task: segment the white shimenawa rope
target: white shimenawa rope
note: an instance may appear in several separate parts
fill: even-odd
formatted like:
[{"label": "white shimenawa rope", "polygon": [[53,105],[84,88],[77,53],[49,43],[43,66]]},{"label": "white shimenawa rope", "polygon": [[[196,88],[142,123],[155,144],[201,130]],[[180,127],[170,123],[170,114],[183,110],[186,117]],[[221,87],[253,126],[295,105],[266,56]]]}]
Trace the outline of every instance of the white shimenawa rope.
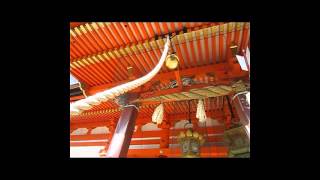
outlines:
[{"label": "white shimenawa rope", "polygon": [[250,105],[250,93],[249,91],[246,95],[246,98],[249,105]]},{"label": "white shimenawa rope", "polygon": [[207,118],[205,111],[203,100],[199,99],[198,101],[197,108],[196,118],[200,119],[199,120],[199,122],[205,122]]},{"label": "white shimenawa rope", "polygon": [[[232,97],[232,100],[234,100],[238,95],[243,94],[251,93],[248,91],[242,91],[244,92],[240,92],[236,94]],[[249,95],[250,95],[251,94],[249,94]],[[248,95],[246,95],[246,96],[247,96]]]},{"label": "white shimenawa rope", "polygon": [[156,123],[157,124],[161,124],[163,119],[164,109],[162,102],[160,105],[156,107],[154,112],[152,116],[152,122]]},{"label": "white shimenawa rope", "polygon": [[158,72],[161,68],[166,58],[169,47],[170,41],[169,36],[167,36],[167,40],[161,57],[158,63],[153,70],[152,69],[149,73],[142,77],[138,79],[132,81],[112,88],[96,94],[80,100],[70,104],[70,114],[72,115],[76,115],[80,114],[83,110],[87,110],[92,108],[93,106],[98,105],[102,102],[104,102],[114,98],[127,92],[140,86],[144,84],[153,78]]}]

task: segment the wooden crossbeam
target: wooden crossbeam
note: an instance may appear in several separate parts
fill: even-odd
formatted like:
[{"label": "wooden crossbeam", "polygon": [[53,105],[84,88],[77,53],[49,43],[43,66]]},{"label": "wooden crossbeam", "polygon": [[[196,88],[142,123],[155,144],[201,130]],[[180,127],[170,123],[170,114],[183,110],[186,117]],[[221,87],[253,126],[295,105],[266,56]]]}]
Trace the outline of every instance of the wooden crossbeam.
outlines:
[{"label": "wooden crossbeam", "polygon": [[[179,73],[181,77],[186,76],[191,76],[199,74],[204,74],[212,72],[216,72],[216,73],[218,76],[220,71],[222,74],[227,71],[228,71],[228,64],[226,63],[219,63],[221,64],[216,64],[203,66],[199,67],[191,68],[187,69],[179,70]],[[86,91],[88,95],[91,95],[109,88],[128,82],[130,80],[125,80],[127,81],[120,81],[116,83],[112,83],[98,86],[91,87],[86,90],[88,91]],[[175,72],[173,71],[169,71],[171,72],[161,73],[157,74],[149,83],[153,83],[157,81],[169,80],[175,77]],[[243,75],[247,73],[245,72],[244,72]],[[239,72],[238,74],[235,75],[239,75]]]},{"label": "wooden crossbeam", "polygon": [[[82,123],[75,120],[73,121],[71,121],[71,128],[79,128],[84,127],[103,126],[109,125],[111,122],[115,122],[115,120],[111,119],[107,119],[96,117],[91,117],[93,118],[88,118],[90,121],[90,123]],[[174,122],[175,121],[186,119],[187,119],[189,115],[186,111],[185,113],[169,114],[167,116],[168,121]],[[206,111],[208,117],[210,117],[219,120],[224,118],[224,114],[223,111],[219,110],[208,110],[210,111]],[[151,115],[145,116],[146,115],[140,116],[138,114],[138,117],[136,121],[136,124],[143,124],[151,122]],[[196,120],[196,114],[197,113],[194,112],[190,113],[191,120]]]},{"label": "wooden crossbeam", "polygon": [[[76,141],[95,140],[100,140],[107,139],[107,135],[105,134],[90,134],[86,135],[70,135],[70,140],[72,141]],[[156,137],[160,137],[166,135],[166,130],[160,130],[158,131],[137,131],[133,133],[132,138],[139,138]],[[208,134],[223,134],[224,132],[224,126],[222,125],[220,126],[216,126],[206,127],[208,128],[200,127],[194,129],[197,131],[202,132],[207,131]],[[178,135],[180,131],[184,130],[185,129],[171,129],[169,133],[171,135],[169,136],[174,136]]]},{"label": "wooden crossbeam", "polygon": [[[165,148],[163,149],[130,149],[128,153],[128,157],[133,158],[144,157],[148,157],[150,158],[155,157],[159,157],[160,155],[160,150],[164,153],[162,154],[168,157],[180,157],[181,154],[180,149],[181,148]],[[215,146],[211,147],[202,147],[200,150],[200,157],[227,157],[228,153],[228,147],[224,146]]]},{"label": "wooden crossbeam", "polygon": [[[168,148],[169,146],[169,141],[171,145],[172,144],[178,144],[178,140],[175,138],[171,140],[169,140],[169,136],[168,135],[167,140],[163,141],[164,140],[163,137],[160,137],[160,139],[153,139],[147,140],[149,139],[143,140],[145,139],[139,140],[132,140],[130,143],[130,145],[148,145],[159,144],[160,146],[160,148]],[[108,146],[108,139],[102,139],[105,141],[96,141],[92,140],[86,141],[74,141],[70,142],[70,146]],[[224,138],[223,135],[218,135],[220,136],[210,136],[206,138],[206,142],[211,143],[222,143],[224,142]]]}]

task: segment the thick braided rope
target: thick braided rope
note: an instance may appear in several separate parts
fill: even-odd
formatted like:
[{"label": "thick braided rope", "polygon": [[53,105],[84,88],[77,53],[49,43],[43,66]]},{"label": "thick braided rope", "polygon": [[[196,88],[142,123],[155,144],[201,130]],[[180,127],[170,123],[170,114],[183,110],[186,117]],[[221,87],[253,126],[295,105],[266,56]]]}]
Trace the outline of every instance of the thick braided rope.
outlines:
[{"label": "thick braided rope", "polygon": [[96,94],[80,100],[70,104],[70,114],[72,115],[76,115],[80,114],[83,110],[87,110],[92,108],[93,106],[98,105],[102,102],[104,102],[114,98],[127,92],[140,86],[144,84],[153,78],[158,72],[161,68],[166,58],[169,47],[170,40],[168,35],[167,40],[162,55],[158,63],[155,67],[154,69],[144,76],[138,79],[132,81],[112,88]]}]

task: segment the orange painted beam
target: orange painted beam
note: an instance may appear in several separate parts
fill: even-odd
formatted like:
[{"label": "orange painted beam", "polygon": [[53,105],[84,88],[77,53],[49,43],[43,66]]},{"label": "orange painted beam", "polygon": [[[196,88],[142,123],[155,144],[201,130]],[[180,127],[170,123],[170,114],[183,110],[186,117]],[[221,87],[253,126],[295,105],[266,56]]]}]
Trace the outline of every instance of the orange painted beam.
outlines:
[{"label": "orange painted beam", "polygon": [[88,24],[87,27],[89,29],[89,33],[94,40],[97,44],[99,48],[99,51],[102,51],[108,49],[108,48],[104,43],[102,38],[101,40],[101,36],[96,32],[98,32],[92,25]]},{"label": "orange painted beam", "polygon": [[[105,126],[106,124],[114,122],[114,118],[112,114],[109,116],[112,118],[105,118],[102,113],[99,115],[89,115],[87,116],[85,121],[82,121],[82,122],[77,119],[75,119],[71,118],[70,123],[71,121],[71,127],[84,127],[89,126],[84,124],[84,122],[88,122],[97,123],[97,126]],[[168,120],[171,122],[177,121],[178,120],[187,119],[188,117],[188,113],[186,112],[182,113],[180,113],[172,115],[173,114],[169,114],[168,116]],[[208,110],[210,111],[206,111],[208,117],[214,118],[219,120],[224,118],[224,115],[222,111],[216,110]],[[138,115],[137,124],[145,124],[151,122],[151,113],[147,115],[145,113],[142,115]],[[195,116],[195,112],[193,112],[189,115],[191,116],[191,120],[197,120]],[[101,125],[98,125],[98,123],[101,123]],[[141,113],[141,110],[138,112]]]},{"label": "orange painted beam", "polygon": [[223,53],[225,49],[224,48],[224,44],[223,46],[224,42],[224,37],[223,32],[224,26],[222,25],[220,26],[219,27],[219,52],[218,50],[219,54],[219,63],[224,62],[225,62],[225,59],[223,59],[224,57],[223,58]]},{"label": "orange painted beam", "polygon": [[[224,72],[228,70],[228,68],[227,70],[229,64],[225,63],[220,63],[222,64],[217,64],[204,66],[195,68],[191,68],[182,70],[179,70],[180,77],[185,76],[191,76],[199,74],[203,74],[211,72],[215,72],[216,75],[218,75],[217,79],[224,79],[228,77],[228,78],[241,77],[245,76],[249,73],[242,71],[241,71],[239,63],[234,65],[238,67],[239,71],[234,73],[234,75],[233,76],[231,71],[231,75],[225,76],[223,76]],[[125,83],[129,81],[127,80],[123,80],[125,81],[121,81],[114,83],[112,83],[96,86],[91,87],[86,90],[86,92],[89,96],[94,94],[116,86]],[[172,72],[163,73],[156,75],[151,81],[144,85],[146,86],[150,83],[154,83],[156,81],[173,79],[171,78],[176,77],[176,72]],[[172,91],[172,93],[176,93],[178,91],[174,89],[171,89],[166,92],[169,93]]]},{"label": "orange painted beam", "polygon": [[188,66],[186,66],[186,62],[184,61],[187,61],[183,58],[182,51],[180,48],[179,44],[175,43],[173,43],[174,45],[174,47],[176,51],[178,57],[180,61],[179,63],[179,67],[182,67],[180,68],[184,69]]},{"label": "orange painted beam", "polygon": [[[223,72],[227,70],[227,64],[225,63],[219,63],[221,64],[217,64],[204,66],[192,68],[180,70],[180,75],[183,76],[191,76],[199,74],[209,73],[210,72],[223,71]],[[169,72],[167,73],[159,74],[154,77],[153,80],[155,81],[165,79],[169,79],[174,77],[174,72]]]},{"label": "orange painted beam", "polygon": [[92,140],[100,140],[107,139],[108,135],[106,134],[92,134],[88,135],[70,135],[70,140],[73,141],[77,141]]},{"label": "orange painted beam", "polygon": [[[160,156],[160,149],[130,149],[128,153],[128,158],[156,158]],[[220,147],[216,146],[218,147],[212,147],[211,149],[206,147],[201,148],[200,158],[201,157],[210,157],[214,158],[223,157],[227,157],[228,155],[228,148],[226,147]],[[180,149],[179,148],[169,149],[171,148],[167,148],[165,149],[161,149],[163,153],[162,155],[164,155],[168,157],[174,157],[179,158],[181,155]]]},{"label": "orange painted beam", "polygon": [[[205,61],[209,60],[205,58],[205,54],[202,53],[202,48],[205,48],[203,47],[202,46],[201,40],[197,40],[196,47],[198,49],[199,59],[200,64],[199,62],[200,65],[206,64],[210,64]],[[200,32],[196,32],[197,35],[195,35],[200,37]],[[208,39],[206,38],[205,38],[203,39]]]},{"label": "orange painted beam", "polygon": [[104,33],[102,29],[103,28],[97,28],[99,29],[95,29],[95,31],[102,41],[103,43],[106,47],[106,49],[112,49],[113,45],[112,47],[111,43]]},{"label": "orange painted beam", "polygon": [[[169,121],[172,121],[184,119],[188,117],[188,111],[187,106],[178,106],[177,104],[181,104],[183,101],[176,104],[177,103],[171,105],[167,103],[165,104],[165,108],[168,109],[168,117],[167,117]],[[223,113],[219,112],[222,110],[216,109],[207,109],[206,112],[208,117],[217,118],[221,118],[223,117]],[[150,114],[144,113],[139,116],[139,121],[144,121],[142,120],[150,121],[151,115],[153,112],[152,107],[151,110]],[[196,108],[195,110],[196,105],[193,105],[192,109],[191,107],[191,112],[190,114],[191,118],[195,118],[195,114]],[[159,102],[158,102],[154,104],[159,104]],[[149,109],[150,111],[150,108]]]},{"label": "orange painted beam", "polygon": [[[156,156],[160,155],[160,149],[131,149],[129,153],[129,155],[133,155],[134,154],[139,155],[143,155],[142,152],[144,152],[146,156],[147,155],[151,155]],[[206,154],[210,153],[210,151],[217,154],[219,153],[223,153],[227,152],[228,148],[223,146],[215,146],[214,148],[206,147],[201,147],[200,152],[202,153],[206,153]],[[181,152],[180,153],[180,148],[162,148],[163,154],[165,154],[171,156],[176,156],[174,157],[180,156]]]},{"label": "orange painted beam", "polygon": [[[180,148],[165,148],[157,149],[159,148],[155,149],[129,149],[128,152],[127,157],[130,158],[156,158],[160,156],[160,150],[162,151],[162,155],[164,155],[168,157],[174,157],[178,158],[181,156],[181,152]],[[228,147],[224,146],[212,146],[208,147],[201,147],[200,152],[200,158],[204,158],[209,157],[214,158],[223,157],[227,157],[228,155]],[[96,144],[97,146],[101,146],[102,143],[99,143],[89,142],[85,144],[93,146]],[[82,146],[78,144],[80,143],[72,143],[69,145],[74,146]],[[107,143],[103,144],[108,148],[108,147]]]},{"label": "orange painted beam", "polygon": [[123,81],[121,81],[114,83],[106,84],[98,86],[96,86],[88,88],[87,92],[89,96],[90,95],[93,95],[99,92],[101,92],[107,89],[120,85],[127,82],[127,80]]},{"label": "orange painted beam", "polygon": [[86,66],[85,67],[84,63],[80,62],[77,63],[79,63],[78,65],[82,64],[81,65],[81,68],[77,68],[77,69],[81,75],[82,73],[89,77],[95,84],[96,85],[101,84],[105,84],[99,80],[100,78],[96,73],[92,73],[92,72],[96,72],[97,71],[92,69],[95,69],[91,66],[90,65]]},{"label": "orange painted beam", "polygon": [[[181,56],[188,66],[190,69],[190,67],[194,67],[194,65],[195,64],[191,63],[191,59],[188,52],[187,43],[184,36],[179,36],[178,39],[178,43],[176,44],[177,46],[181,45],[180,48],[181,46],[181,50],[185,52],[185,57],[186,57],[185,59]],[[182,35],[183,33],[183,31],[181,31],[180,30],[179,35]]]},{"label": "orange painted beam", "polygon": [[70,142],[70,146],[107,146],[108,144],[108,142]]},{"label": "orange painted beam", "polygon": [[243,39],[239,48],[240,48],[240,49],[241,54],[243,49],[244,51],[248,45],[249,40],[250,42],[249,37],[249,28],[246,27],[246,25],[243,26],[245,26],[243,30]]},{"label": "orange painted beam", "polygon": [[129,26],[135,35],[135,37],[139,43],[140,42],[143,41],[143,38],[140,33],[135,23],[129,23]]},{"label": "orange painted beam", "polygon": [[[82,41],[83,47],[84,47],[88,50],[90,54],[94,54],[98,52],[96,48],[95,50],[95,47],[89,43],[93,43],[88,39],[90,39],[86,34],[88,33],[84,33],[82,30],[78,30],[83,33],[77,35],[77,38],[78,36],[81,43]],[[82,26],[84,25],[80,25],[80,27]]]},{"label": "orange painted beam", "polygon": [[122,39],[120,36],[120,35],[116,29],[115,24],[113,23],[111,23],[108,25],[109,29],[113,36],[116,40],[120,46],[122,46],[126,44],[126,43],[128,43],[123,40]]},{"label": "orange painted beam", "polygon": [[94,82],[85,75],[80,72],[79,71],[79,70],[72,68],[70,68],[70,73],[77,79],[81,82],[87,82],[88,85],[92,86],[96,83]]},{"label": "orange painted beam", "polygon": [[[85,135],[70,135],[70,140],[73,141],[95,140],[98,140],[107,139],[110,134],[89,134]],[[144,138],[157,137],[161,137],[167,135],[167,134],[166,130],[161,130],[157,131],[138,131],[133,133],[132,138]],[[202,133],[202,132],[206,132],[209,134],[223,134],[224,132],[224,126],[216,126],[212,127],[208,127],[206,128],[202,127],[194,128],[194,130],[195,130]],[[175,130],[170,130],[169,133],[170,136],[175,136],[179,134],[179,132],[185,129],[173,129]]]},{"label": "orange painted beam", "polygon": [[179,69],[175,71],[174,72],[177,84],[179,89],[182,89],[183,86],[181,78]]},{"label": "orange painted beam", "polygon": [[[94,139],[76,140],[71,140],[70,145],[71,146],[107,146],[105,145],[109,144],[110,138],[106,139],[106,138],[102,139]],[[160,145],[160,148],[165,148],[169,146],[169,142],[171,144],[178,144],[178,140],[176,139],[170,139],[168,138],[167,144],[162,146],[162,142],[161,139],[155,139],[131,140],[130,145],[153,145],[155,144]],[[214,136],[205,137],[206,141],[206,142],[215,143],[222,143],[224,142],[224,138],[221,134],[221,136],[214,137]],[[97,140],[99,141],[94,141]]]},{"label": "orange painted beam", "polygon": [[80,96],[74,96],[70,97],[70,101],[73,101],[83,99],[85,97],[82,95],[78,95]]},{"label": "orange painted beam", "polygon": [[[163,90],[150,93],[150,92],[141,93],[141,97],[144,98],[149,98],[158,96],[171,94],[176,93],[184,92],[188,92],[193,89],[203,88],[211,85],[213,84],[196,84],[186,87],[182,88],[184,89],[179,88],[175,88]],[[227,80],[225,81],[218,81],[220,82],[216,84],[223,85],[230,85],[228,84],[232,81]],[[177,100],[163,100],[163,102],[170,102],[175,101]],[[149,104],[148,101],[143,101],[146,102],[142,104]],[[151,100],[150,102],[152,102]]]},{"label": "orange painted beam", "polygon": [[82,25],[83,25],[87,22],[70,22],[70,28],[74,28],[79,26]]},{"label": "orange painted beam", "polygon": [[139,28],[141,29],[142,33],[141,32],[143,40],[145,40],[149,38],[149,37],[143,24],[143,22],[137,22]]},{"label": "orange painted beam", "polygon": [[[224,146],[215,146],[211,147],[202,147],[200,150],[200,157],[227,157],[228,153],[228,148]],[[155,158],[160,156],[160,149],[130,149],[128,153],[128,157],[131,158]],[[181,155],[180,148],[164,148],[166,149],[161,149],[163,153],[163,155],[170,157],[180,157]]]},{"label": "orange painted beam", "polygon": [[[172,132],[163,130],[159,131],[143,131],[139,133],[135,133],[133,137],[131,138],[143,138],[141,139],[131,139],[130,145],[138,145],[155,144],[159,144],[161,143],[161,139],[162,137],[166,137],[168,138],[168,142],[167,143],[173,144],[177,144],[178,142],[176,138],[171,139],[169,140],[169,137],[175,137],[182,131],[186,129],[180,129]],[[224,129],[213,128],[208,126],[206,131],[205,128],[195,128],[193,129],[199,132],[199,133],[204,135],[207,142],[222,142],[224,141],[223,132],[224,134]],[[105,142],[103,141],[109,141],[112,136],[112,134],[89,134],[87,135],[70,135],[70,141],[74,142],[77,141],[77,143],[85,143],[88,141],[97,141],[103,143]],[[215,136],[210,136],[206,137],[207,132],[209,134],[215,134]],[[160,138],[158,139],[144,139],[146,138]]]},{"label": "orange painted beam", "polygon": [[70,47],[74,47],[73,50],[79,54],[81,55],[77,58],[81,58],[79,57],[84,56],[87,54],[90,54],[90,51],[80,38],[77,36],[73,37],[75,36],[72,36],[71,39]]},{"label": "orange painted beam", "polygon": [[130,145],[145,145],[156,144],[160,144],[160,139],[153,139],[151,140],[131,140]]}]

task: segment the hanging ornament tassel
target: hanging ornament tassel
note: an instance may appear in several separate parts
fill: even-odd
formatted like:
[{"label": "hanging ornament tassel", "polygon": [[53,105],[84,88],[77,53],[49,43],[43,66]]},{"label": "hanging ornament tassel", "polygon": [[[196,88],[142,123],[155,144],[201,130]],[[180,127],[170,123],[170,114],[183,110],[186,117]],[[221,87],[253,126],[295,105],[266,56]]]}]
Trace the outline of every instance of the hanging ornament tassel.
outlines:
[{"label": "hanging ornament tassel", "polygon": [[162,102],[160,105],[156,107],[154,112],[152,116],[152,122],[156,123],[157,124],[161,124],[162,120],[163,120],[164,108]]},{"label": "hanging ornament tassel", "polygon": [[199,120],[199,122],[205,122],[205,121],[207,117],[205,112],[203,100],[199,100],[197,105],[197,109],[196,118],[200,119]]}]

